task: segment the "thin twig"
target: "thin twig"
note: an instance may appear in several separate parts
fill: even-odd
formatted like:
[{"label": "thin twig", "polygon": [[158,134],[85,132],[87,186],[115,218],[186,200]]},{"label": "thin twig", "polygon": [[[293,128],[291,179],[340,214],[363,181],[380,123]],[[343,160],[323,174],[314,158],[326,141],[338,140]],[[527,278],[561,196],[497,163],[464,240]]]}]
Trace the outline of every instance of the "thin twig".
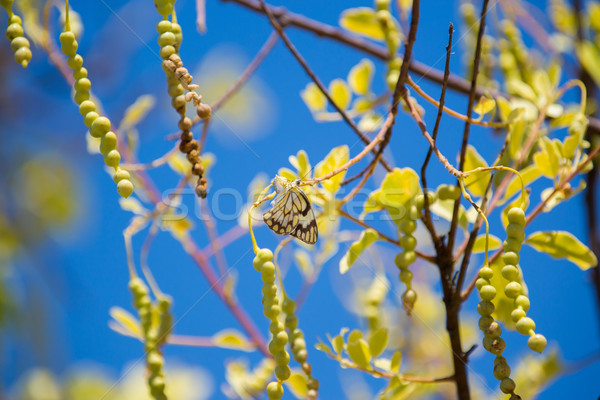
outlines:
[{"label": "thin twig", "polygon": [[446,58],[444,72],[444,78],[441,91],[436,120],[432,134],[432,138],[433,146],[429,146],[427,154],[421,168],[421,178],[423,183],[424,199],[424,216],[422,220],[429,232],[437,252],[440,252],[442,244],[437,233],[431,217],[431,213],[428,195],[428,187],[426,175],[427,167],[433,153],[433,149],[436,147],[436,140],[440,125],[445,101],[445,96],[448,78],[450,71],[450,60],[451,54],[453,33],[454,31],[452,22],[450,23],[448,33],[448,43],[446,47]]},{"label": "thin twig", "polygon": [[[484,0],[481,13],[477,38],[473,63],[471,84],[468,99],[467,112],[466,110],[467,121],[465,121],[459,161],[459,165],[458,169],[462,171],[464,166],[469,138],[473,107],[476,94],[477,80],[481,55],[483,39],[483,35],[485,28],[486,17],[489,3],[489,0]],[[449,230],[447,247],[451,253],[454,247],[454,243],[456,238],[456,231],[458,223],[459,208],[462,196],[459,196],[454,203],[451,225]]]}]

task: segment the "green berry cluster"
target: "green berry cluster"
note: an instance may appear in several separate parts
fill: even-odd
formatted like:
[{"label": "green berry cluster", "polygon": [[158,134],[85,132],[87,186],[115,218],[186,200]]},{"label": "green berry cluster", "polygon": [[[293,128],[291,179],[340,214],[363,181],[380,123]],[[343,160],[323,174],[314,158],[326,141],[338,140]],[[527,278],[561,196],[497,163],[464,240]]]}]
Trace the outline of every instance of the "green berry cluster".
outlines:
[{"label": "green berry cluster", "polygon": [[511,318],[516,324],[516,328],[518,332],[524,335],[530,335],[528,345],[531,350],[541,353],[545,348],[547,343],[546,339],[543,335],[535,333],[535,322],[530,318],[526,316],[530,303],[528,298],[524,292],[521,283],[520,270],[518,266],[520,249],[525,236],[524,228],[526,221],[524,211],[518,207],[513,207],[508,211],[507,216],[509,222],[506,228],[507,234],[507,238],[503,244],[504,252],[502,257],[505,265],[502,269],[502,275],[508,282],[504,289],[506,296],[514,300],[513,304],[514,308],[511,314]]},{"label": "green berry cluster", "polygon": [[282,398],[283,394],[283,389],[282,382],[290,377],[291,371],[289,366],[290,356],[285,347],[288,342],[288,335],[283,324],[279,319],[281,309],[277,295],[277,286],[275,283],[275,266],[273,262],[273,253],[268,249],[260,249],[257,253],[253,261],[254,268],[261,273],[261,278],[263,282],[262,293],[263,294],[262,301],[264,314],[271,322],[269,329],[272,335],[272,338],[269,344],[269,351],[273,356],[277,364],[275,368],[275,374],[277,381],[272,382],[267,385],[267,395],[270,400],[274,400]]},{"label": "green berry cluster", "polygon": [[129,287],[133,295],[133,302],[134,306],[138,312],[145,344],[146,363],[149,372],[147,380],[149,387],[150,394],[154,400],[166,400],[165,389],[165,379],[163,369],[164,359],[160,350],[160,346],[165,343],[166,339],[170,333],[172,326],[172,317],[169,311],[171,304],[171,300],[165,297],[158,299],[158,304],[153,304],[149,295],[147,287],[140,278],[135,277],[130,280]]},{"label": "green berry cluster", "polygon": [[403,250],[395,258],[395,264],[400,270],[399,277],[406,287],[406,291],[402,294],[403,307],[410,316],[417,298],[417,294],[412,288],[412,279],[413,275],[408,267],[415,262],[417,257],[415,250],[417,241],[413,234],[416,229],[416,224],[415,220],[419,218],[420,212],[416,205],[412,205],[409,214],[409,219],[400,222],[399,226],[400,244]]},{"label": "green berry cluster", "polygon": [[510,368],[502,354],[506,346],[505,342],[501,337],[502,330],[500,326],[492,317],[495,307],[492,301],[496,295],[496,289],[490,283],[493,276],[493,269],[486,265],[479,270],[479,277],[475,284],[479,292],[481,300],[476,309],[480,315],[479,323],[479,327],[484,334],[483,345],[487,351],[496,356],[494,363],[494,375],[500,382],[500,388],[503,393],[511,394],[511,399],[519,397],[513,393],[517,384],[510,378]]},{"label": "green berry cluster", "polygon": [[157,28],[159,35],[158,42],[161,48],[160,54],[163,59],[162,66],[167,78],[168,92],[172,99],[172,105],[180,116],[179,126],[181,133],[180,151],[185,154],[192,167],[192,174],[198,177],[195,190],[198,197],[205,198],[207,194],[207,179],[203,176],[204,170],[201,162],[199,144],[193,137],[191,130],[193,122],[185,116],[187,103],[190,99],[197,107],[197,114],[202,120],[210,117],[211,111],[210,106],[201,103],[201,96],[196,93],[197,85],[192,84],[193,77],[185,67],[177,52],[182,38],[180,25],[165,19],[158,23]]},{"label": "green berry cluster", "polygon": [[133,185],[131,181],[129,172],[119,167],[121,156],[117,148],[117,137],[115,133],[111,131],[111,122],[107,117],[98,115],[96,104],[90,98],[91,81],[87,78],[88,73],[87,69],[83,67],[83,58],[77,52],[78,44],[73,32],[67,28],[60,35],[61,50],[67,57],[67,64],[73,70],[74,86],[75,91],[74,100],[79,106],[79,112],[84,118],[84,123],[88,128],[91,136],[100,139],[100,151],[104,158],[104,161],[107,166],[114,168],[115,172],[113,178],[116,184],[119,195],[126,198],[132,194],[133,190]]},{"label": "green berry cluster", "polygon": [[12,8],[13,0],[0,0],[0,5],[5,8],[9,16],[5,33],[6,37],[10,42],[12,51],[13,51],[15,61],[19,64],[26,68],[32,57],[32,53],[30,49],[30,43],[28,39],[24,37],[24,31],[22,25],[22,21],[20,17],[13,13]]},{"label": "green berry cluster", "polygon": [[282,306],[282,310],[286,316],[285,323],[285,327],[290,338],[290,347],[294,360],[300,364],[304,373],[307,378],[307,386],[308,390],[306,400],[315,400],[318,396],[319,381],[312,377],[312,367],[307,361],[307,356],[306,343],[304,339],[304,333],[298,327],[298,320],[294,313],[296,305],[294,301],[290,299],[286,296],[283,301]]},{"label": "green berry cluster", "polygon": [[401,58],[397,56],[397,51],[400,44],[400,36],[397,25],[394,20],[390,11],[390,0],[376,0],[375,4],[376,12],[376,17],[381,26],[384,33],[386,45],[387,45],[390,56],[388,63],[388,69],[386,75],[386,80],[389,87],[393,90],[399,77],[402,62]]}]

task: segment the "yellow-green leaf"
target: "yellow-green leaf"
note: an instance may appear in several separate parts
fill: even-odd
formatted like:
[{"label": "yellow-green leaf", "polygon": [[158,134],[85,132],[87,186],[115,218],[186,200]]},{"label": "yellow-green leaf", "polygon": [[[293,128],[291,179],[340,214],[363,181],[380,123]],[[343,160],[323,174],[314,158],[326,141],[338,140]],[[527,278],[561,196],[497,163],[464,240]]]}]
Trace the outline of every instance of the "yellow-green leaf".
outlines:
[{"label": "yellow-green leaf", "polygon": [[369,347],[372,357],[376,358],[383,353],[387,346],[389,337],[388,336],[388,330],[385,328],[380,328],[371,335],[369,339]]},{"label": "yellow-green leaf", "polygon": [[526,83],[516,78],[511,78],[506,81],[507,89],[509,94],[515,95],[530,101],[535,104],[537,101],[537,96],[534,90]]},{"label": "yellow-green leaf", "polygon": [[384,40],[385,36],[380,23],[377,18],[375,10],[367,7],[356,8],[348,9],[342,12],[339,22],[340,26],[345,29],[356,34],[376,40]]},{"label": "yellow-green leaf", "polygon": [[538,251],[544,252],[557,259],[567,259],[576,264],[581,270],[586,270],[597,265],[598,261],[593,252],[584,244],[578,240],[575,236],[568,232],[564,231],[540,231],[530,234],[524,242]]},{"label": "yellow-green leaf", "polygon": [[149,211],[145,208],[143,206],[137,199],[133,197],[126,198],[128,199],[122,198],[119,199],[119,204],[123,210],[132,212],[137,215],[147,215]]},{"label": "yellow-green leaf", "polygon": [[360,219],[364,219],[365,216],[369,213],[379,211],[383,209],[383,206],[379,199],[381,195],[381,188],[371,192],[369,196],[363,205],[363,210],[360,216]]},{"label": "yellow-green leaf", "polygon": [[307,380],[305,374],[300,372],[295,371],[291,374],[289,378],[284,382],[288,388],[296,398],[301,399],[306,398],[308,390],[307,385]]},{"label": "yellow-green leaf", "polygon": [[156,102],[154,96],[150,95],[142,95],[137,98],[135,102],[126,109],[124,116],[120,123],[119,130],[122,131],[128,130],[132,128],[141,122],[148,114],[154,106]]},{"label": "yellow-green leaf", "polygon": [[330,84],[328,89],[331,96],[335,104],[343,110],[345,110],[349,107],[352,95],[350,89],[345,81],[341,79],[334,79]]},{"label": "yellow-green leaf", "polygon": [[383,116],[378,113],[372,111],[364,114],[358,123],[358,127],[361,131],[366,132],[374,132],[378,130],[381,126],[384,120]]},{"label": "yellow-green leaf", "polygon": [[[347,145],[343,145],[335,148],[330,151],[323,161],[318,163],[315,168],[315,176],[318,177],[323,176],[341,166],[347,162],[349,158],[349,149]],[[327,180],[321,182],[322,186],[331,193],[336,193],[339,189],[342,181],[345,175],[345,171],[344,171]]]},{"label": "yellow-green leaf", "polygon": [[312,261],[307,251],[301,249],[297,249],[294,253],[294,257],[295,263],[298,267],[303,276],[307,278],[312,276],[314,268]]},{"label": "yellow-green leaf", "polygon": [[[485,233],[477,237],[474,244],[472,252],[475,253],[483,253],[485,250]],[[489,240],[488,245],[489,247],[489,251],[494,250],[500,248],[501,244],[502,244],[501,240],[497,237],[493,235],[489,235]]]},{"label": "yellow-green leaf", "polygon": [[585,41],[576,46],[576,53],[582,66],[594,81],[597,86],[600,86],[600,70],[598,67],[600,64],[600,51],[597,46],[593,43],[589,41]]},{"label": "yellow-green leaf", "polygon": [[316,345],[315,343],[315,348],[328,354],[333,354],[333,353],[330,347],[327,345],[323,343],[317,343]]},{"label": "yellow-green leaf", "polygon": [[213,344],[218,347],[246,351],[253,351],[255,347],[242,333],[234,329],[225,329],[212,336]]},{"label": "yellow-green leaf", "polygon": [[381,185],[381,193],[379,197],[380,202],[389,209],[391,207],[401,209],[404,214],[408,211],[407,203],[416,195],[420,192],[419,177],[417,173],[412,168],[395,168],[390,172],[388,172]]},{"label": "yellow-green leaf", "polygon": [[358,340],[363,338],[363,332],[358,329],[353,329],[348,336],[348,343],[357,341]]},{"label": "yellow-green leaf", "polygon": [[[523,180],[523,183],[525,187],[532,182],[538,179],[542,175],[540,169],[534,164],[532,164],[519,171]],[[513,174],[509,185],[505,193],[504,199],[506,200],[509,199],[515,194],[521,191],[521,179],[515,174]]]},{"label": "yellow-green leaf", "polygon": [[187,159],[185,155],[178,151],[168,157],[167,163],[172,170],[181,175],[184,176],[191,172],[191,165]]},{"label": "yellow-green leaf", "polygon": [[363,368],[370,368],[371,355],[368,344],[363,338],[348,343],[346,349],[349,356],[351,360],[359,366]]},{"label": "yellow-green leaf", "polygon": [[370,91],[371,82],[374,71],[374,65],[372,61],[368,59],[363,59],[349,71],[347,80],[353,92],[359,95],[368,95]]},{"label": "yellow-green leaf", "polygon": [[492,99],[482,96],[479,101],[474,107],[473,110],[477,113],[482,116],[491,112],[495,109],[496,105],[495,101]]},{"label": "yellow-green leaf", "polygon": [[391,364],[390,368],[393,373],[398,373],[402,362],[402,351],[400,350],[396,350],[392,356],[391,360]]},{"label": "yellow-green leaf", "polygon": [[305,89],[301,91],[301,97],[311,112],[317,112],[325,110],[327,103],[327,99],[315,83],[311,82],[306,85]]},{"label": "yellow-green leaf", "polygon": [[[454,200],[438,200],[430,206],[432,213],[448,221],[452,221],[452,216],[454,204]],[[463,229],[467,229],[469,221],[464,206],[460,205],[459,210],[459,214],[458,225]]]},{"label": "yellow-green leaf", "polygon": [[109,325],[113,330],[117,331],[123,334],[139,338],[143,337],[139,322],[132,314],[120,307],[114,306],[110,308],[109,313],[113,319],[117,326],[115,326],[109,323]]},{"label": "yellow-green leaf", "polygon": [[374,242],[380,238],[377,232],[371,229],[367,229],[361,233],[360,237],[357,241],[353,242],[348,251],[342,258],[340,261],[339,266],[340,273],[342,274],[346,273],[358,258],[362,252]]},{"label": "yellow-green leaf", "polygon": [[[466,178],[464,181],[466,187],[471,194],[475,196],[480,197],[484,195],[490,176],[489,172],[480,172],[482,173],[473,174]],[[483,158],[472,145],[468,145],[466,153],[464,169],[466,172],[480,167],[487,167],[488,165]]]}]

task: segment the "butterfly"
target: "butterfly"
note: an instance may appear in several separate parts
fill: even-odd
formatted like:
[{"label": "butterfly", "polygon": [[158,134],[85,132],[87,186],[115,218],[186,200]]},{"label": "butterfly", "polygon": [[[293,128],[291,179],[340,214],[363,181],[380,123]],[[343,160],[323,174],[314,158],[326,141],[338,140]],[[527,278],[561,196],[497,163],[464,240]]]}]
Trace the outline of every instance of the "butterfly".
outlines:
[{"label": "butterfly", "polygon": [[312,244],[316,243],[318,236],[318,229],[314,213],[307,195],[299,188],[300,180],[290,181],[286,178],[277,176],[272,180],[272,184],[278,196],[272,201],[273,207],[263,215],[264,221],[271,230],[278,234],[287,235],[291,235],[308,244]]}]

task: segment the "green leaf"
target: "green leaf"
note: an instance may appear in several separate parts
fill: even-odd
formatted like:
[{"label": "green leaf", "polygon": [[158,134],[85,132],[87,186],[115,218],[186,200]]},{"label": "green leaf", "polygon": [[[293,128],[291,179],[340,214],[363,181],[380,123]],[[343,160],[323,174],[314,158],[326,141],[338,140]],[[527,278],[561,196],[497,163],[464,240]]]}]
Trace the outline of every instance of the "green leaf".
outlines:
[{"label": "green leaf", "polygon": [[[440,217],[448,221],[452,221],[452,216],[454,204],[454,200],[438,200],[430,206],[431,212]],[[458,224],[461,228],[466,230],[469,222],[466,211],[463,205],[460,205],[459,210],[459,215]]]},{"label": "green leaf", "polygon": [[564,231],[540,231],[531,234],[526,238],[525,243],[529,245],[538,251],[546,253],[556,259],[567,259],[575,264],[582,270],[586,270],[597,265],[598,261],[593,252],[584,244],[578,240],[575,236],[568,232]]},{"label": "green leaf", "polygon": [[600,51],[597,46],[593,43],[589,41],[585,41],[576,46],[576,53],[579,59],[581,64],[591,77],[594,81],[597,86],[600,86],[600,70],[598,67],[600,64]]},{"label": "green leaf", "polygon": [[559,162],[561,156],[557,149],[549,138],[545,137],[541,137],[538,143],[541,151],[536,152],[533,157],[535,163],[543,175],[553,179],[558,173],[560,165]]},{"label": "green leaf", "polygon": [[[483,253],[485,250],[485,233],[477,237],[474,244],[472,252],[475,253]],[[503,242],[497,237],[493,235],[489,235],[489,240],[488,245],[490,251],[500,248]]]},{"label": "green leaf", "polygon": [[124,335],[133,336],[133,337],[142,338],[143,336],[139,321],[132,314],[120,307],[114,306],[109,309],[110,316],[112,317],[114,321],[109,321],[110,328]]},{"label": "green leaf", "polygon": [[255,345],[250,342],[242,333],[234,329],[225,329],[215,334],[212,338],[214,345],[218,347],[246,351],[252,351],[255,349]]},{"label": "green leaf", "polygon": [[323,343],[317,343],[316,345],[315,343],[315,348],[328,354],[333,355],[333,353],[330,347],[327,345]]},{"label": "green leaf", "polygon": [[359,35],[367,37],[371,39],[383,41],[385,36],[380,23],[377,18],[375,10],[367,7],[360,7],[358,8],[354,8],[343,11],[340,17],[339,23],[342,28]]},{"label": "green leaf", "polygon": [[[538,179],[542,175],[540,169],[536,165],[532,164],[523,169],[519,171],[523,180],[523,184],[527,189],[527,185]],[[511,198],[512,196],[521,191],[521,179],[514,173],[509,184],[504,196],[504,201]]]},{"label": "green leaf", "polygon": [[356,329],[351,331],[348,337],[348,343],[357,341],[358,340],[363,338],[363,334],[361,330]]},{"label": "green leaf", "polygon": [[370,89],[372,78],[374,71],[374,65],[372,61],[368,59],[363,59],[349,71],[347,80],[353,92],[359,95],[367,95],[370,93]]},{"label": "green leaf", "polygon": [[488,98],[482,95],[479,101],[473,108],[473,110],[481,116],[482,116],[491,112],[495,109],[496,105],[495,101],[492,99]]},{"label": "green leaf", "polygon": [[311,259],[307,251],[301,249],[297,249],[294,253],[294,257],[295,263],[302,274],[306,278],[312,276],[314,270],[314,266]]},{"label": "green leaf", "polygon": [[122,209],[126,211],[129,211],[137,215],[147,215],[149,211],[145,208],[143,206],[137,199],[133,197],[126,198],[128,199],[122,198],[119,199],[119,204]]},{"label": "green leaf", "polygon": [[526,132],[530,129],[528,123],[524,119],[520,118],[512,122],[509,126],[509,134],[510,136],[508,146],[508,152],[512,158],[518,158],[523,147],[523,139]]},{"label": "green leaf", "polygon": [[374,358],[375,358],[382,354],[386,348],[388,343],[388,330],[385,328],[380,328],[371,335],[369,339],[369,346],[370,352]]},{"label": "green leaf", "polygon": [[[475,196],[480,197],[484,195],[490,177],[488,173],[477,173],[465,178],[464,182],[470,193]],[[468,145],[465,158],[464,171],[469,171],[481,167],[487,167],[488,165],[481,155],[477,151],[472,145]]]},{"label": "green leaf", "polygon": [[118,129],[120,131],[124,131],[132,129],[134,127],[145,118],[154,106],[156,102],[154,96],[150,95],[140,95],[136,100],[136,101],[125,110],[125,113],[123,118]]},{"label": "green leaf", "polygon": [[535,104],[537,103],[537,96],[534,90],[526,83],[518,79],[514,78],[509,78],[506,83],[508,93],[525,99],[530,101]]},{"label": "green leaf", "polygon": [[363,205],[363,210],[359,218],[362,219],[368,214],[372,212],[380,211],[384,208],[382,204],[379,199],[381,195],[381,188],[371,192],[369,196]]},{"label": "green leaf", "polygon": [[327,103],[327,99],[314,82],[308,83],[303,91],[301,91],[301,97],[309,109],[313,113],[325,110]]},{"label": "green leaf", "polygon": [[[349,149],[347,145],[343,145],[335,148],[330,151],[323,161],[318,163],[315,168],[315,176],[318,177],[323,176],[341,166],[347,162],[349,158]],[[343,181],[346,172],[344,171],[329,179],[321,182],[321,184],[325,189],[331,193],[335,193],[339,190],[341,182]]]},{"label": "green leaf", "polygon": [[368,247],[374,242],[380,238],[377,232],[371,229],[367,229],[361,233],[360,238],[351,245],[347,252],[340,261],[339,266],[340,273],[342,274],[346,273],[355,262],[363,251]]},{"label": "green leaf", "polygon": [[284,381],[284,382],[288,388],[297,399],[306,398],[308,390],[307,385],[307,381],[306,377],[304,373],[298,372],[293,372],[288,379]]},{"label": "green leaf", "polygon": [[408,203],[420,192],[419,175],[411,168],[395,168],[390,172],[388,172],[381,185],[381,194],[378,200],[386,207],[399,209],[401,213],[406,214],[408,210]]},{"label": "green leaf", "polygon": [[551,120],[550,125],[553,128],[560,128],[569,126],[578,116],[581,112],[578,107],[564,112],[559,116]]},{"label": "green leaf", "polygon": [[364,339],[360,338],[360,339],[348,343],[346,349],[349,356],[351,360],[359,366],[366,369],[370,368],[371,355],[368,344]]},{"label": "green leaf", "polygon": [[330,84],[328,89],[331,96],[335,104],[343,110],[345,110],[349,107],[352,95],[350,89],[345,81],[341,79],[334,79]]},{"label": "green leaf", "polygon": [[391,359],[391,366],[390,368],[392,372],[397,374],[399,372],[402,361],[402,351],[400,350],[396,350],[398,351],[395,351]]},{"label": "green leaf", "polygon": [[361,131],[366,132],[375,132],[380,128],[383,123],[384,119],[382,115],[376,112],[370,111],[362,116],[358,123],[358,127]]}]

